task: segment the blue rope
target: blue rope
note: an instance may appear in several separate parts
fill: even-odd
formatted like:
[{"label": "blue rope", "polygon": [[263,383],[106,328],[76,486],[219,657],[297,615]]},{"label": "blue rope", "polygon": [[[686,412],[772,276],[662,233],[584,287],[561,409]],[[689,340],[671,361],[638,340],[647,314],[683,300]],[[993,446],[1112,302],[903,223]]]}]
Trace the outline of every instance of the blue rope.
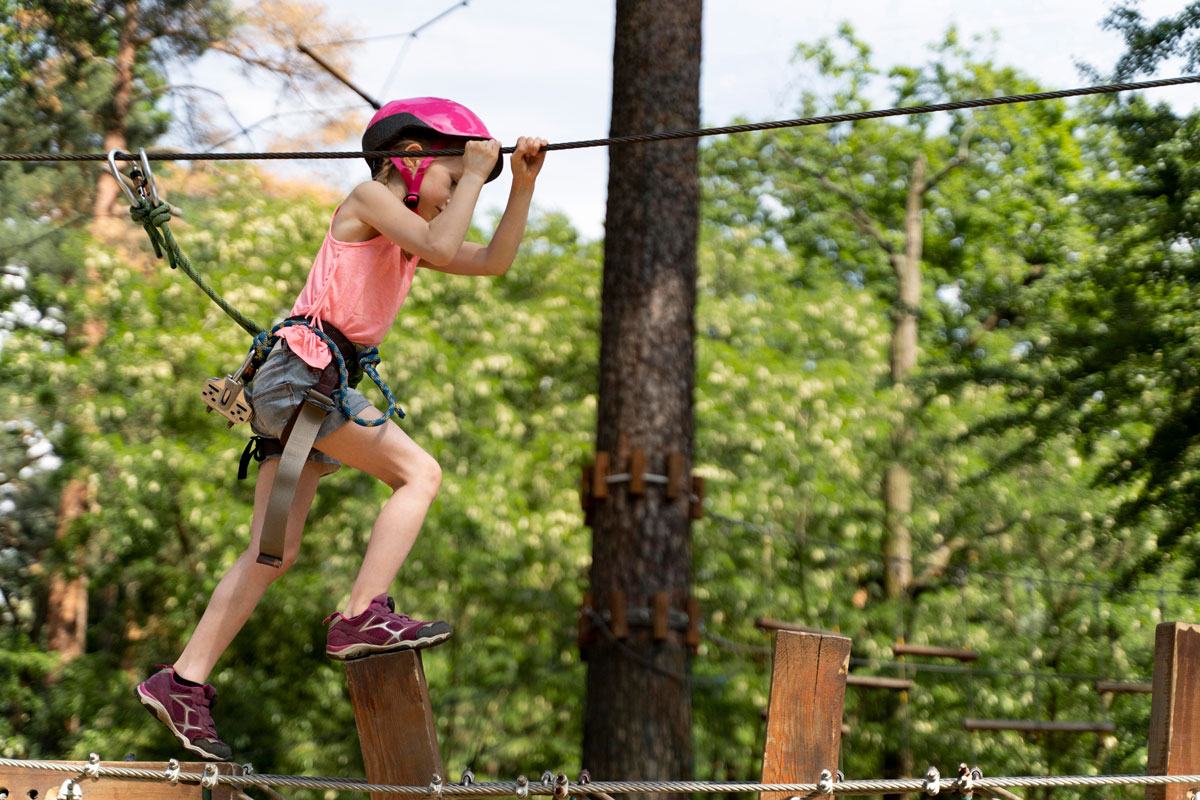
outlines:
[{"label": "blue rope", "polygon": [[340,350],[326,333],[305,320],[288,320],[278,323],[269,331],[261,331],[255,336],[251,351],[254,355],[252,363],[256,371],[266,359],[279,338],[277,331],[297,325],[306,327],[318,336],[328,347],[337,366],[339,384],[332,395],[339,409],[348,419],[361,426],[374,427],[382,425],[394,414],[398,420],[405,418],[405,413],[400,407],[387,384],[381,378],[374,366],[382,362],[377,348],[373,346],[362,349],[358,354],[358,362],[365,375],[370,377],[383,394],[388,403],[387,409],[382,417],[366,420],[352,413],[348,406],[349,376],[345,361]]}]

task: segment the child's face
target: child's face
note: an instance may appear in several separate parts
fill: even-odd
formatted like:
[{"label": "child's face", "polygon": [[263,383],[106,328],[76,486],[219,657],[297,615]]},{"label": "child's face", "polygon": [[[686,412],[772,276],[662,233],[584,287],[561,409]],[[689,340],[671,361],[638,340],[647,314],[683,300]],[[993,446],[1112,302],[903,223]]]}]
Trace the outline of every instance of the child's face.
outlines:
[{"label": "child's face", "polygon": [[462,178],[464,166],[462,156],[436,158],[429,166],[421,183],[417,213],[426,220],[431,220],[443,211],[449,201],[458,182]]}]

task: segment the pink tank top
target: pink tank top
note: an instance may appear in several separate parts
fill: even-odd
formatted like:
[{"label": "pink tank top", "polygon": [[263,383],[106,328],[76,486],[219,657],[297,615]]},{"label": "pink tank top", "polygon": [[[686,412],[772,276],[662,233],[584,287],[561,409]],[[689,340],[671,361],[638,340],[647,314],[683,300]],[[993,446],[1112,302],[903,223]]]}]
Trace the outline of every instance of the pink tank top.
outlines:
[{"label": "pink tank top", "polygon": [[[311,269],[305,285],[290,312],[291,316],[304,316],[320,330],[325,320],[337,328],[353,343],[374,346],[380,343],[393,323],[408,293],[419,257],[405,257],[400,247],[381,235],[364,242],[342,242],[332,238],[332,217],[329,228]],[[332,359],[328,347],[314,332],[304,326],[294,325],[279,332],[293,352],[313,368],[323,369]]]}]

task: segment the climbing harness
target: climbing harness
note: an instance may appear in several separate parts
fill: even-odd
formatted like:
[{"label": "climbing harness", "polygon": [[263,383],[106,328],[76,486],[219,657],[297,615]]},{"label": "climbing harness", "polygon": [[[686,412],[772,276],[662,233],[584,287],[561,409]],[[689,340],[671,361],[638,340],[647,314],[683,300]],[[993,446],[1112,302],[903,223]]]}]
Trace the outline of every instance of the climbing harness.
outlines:
[{"label": "climbing harness", "polygon": [[[246,397],[246,388],[278,342],[281,329],[298,325],[308,328],[328,347],[332,358],[315,385],[308,390],[278,439],[253,435],[239,462],[238,479],[245,478],[250,458],[259,462],[278,453],[280,462],[269,496],[256,562],[276,567],[281,566],[287,519],[299,479],[325,417],[336,410],[358,425],[372,428],[383,424],[394,414],[398,420],[405,416],[391,391],[375,369],[381,360],[376,346],[358,347],[327,321],[319,327],[304,316],[289,317],[266,331],[244,317],[207,285],[178,246],[168,226],[173,208],[159,196],[145,149],[140,150],[138,160],[127,179],[116,166],[117,159],[130,160],[130,156],[114,148],[107,157],[110,170],[132,204],[131,217],[146,229],[158,259],[165,253],[171,268],[181,268],[203,291],[255,338],[237,371],[224,377],[207,379],[200,393],[208,411],[220,412],[230,426],[251,421],[252,404]],[[376,419],[364,419],[350,411],[349,390],[356,387],[364,374],[369,376],[387,400],[386,414]]]}]

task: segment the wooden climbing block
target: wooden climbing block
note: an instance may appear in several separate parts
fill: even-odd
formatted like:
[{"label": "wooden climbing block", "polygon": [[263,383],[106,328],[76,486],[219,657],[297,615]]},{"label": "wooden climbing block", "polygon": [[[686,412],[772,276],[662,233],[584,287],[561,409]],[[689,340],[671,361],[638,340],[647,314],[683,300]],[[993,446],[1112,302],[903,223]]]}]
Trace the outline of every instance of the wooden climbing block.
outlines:
[{"label": "wooden climbing block", "polygon": [[[373,783],[428,786],[435,775],[444,776],[431,705],[420,653],[411,651],[384,654],[346,662],[347,681],[356,721],[367,780]],[[372,793],[372,800],[394,800],[394,796]]]},{"label": "wooden climbing block", "polygon": [[[1164,621],[1156,627],[1152,706],[1150,721],[1147,773],[1154,775],[1200,774],[1200,625]],[[1185,785],[1147,787],[1146,800],[1183,800],[1192,796],[1196,788]]]},{"label": "wooden climbing block", "polygon": [[[85,778],[78,783],[85,800],[201,800],[203,790],[198,783],[178,783],[174,785],[167,782],[134,780],[104,776],[96,780]],[[0,794],[7,793],[10,800],[54,800],[65,781],[76,776],[87,762],[61,761],[77,768],[73,773],[53,772],[23,767],[0,767]],[[120,761],[116,762],[101,762],[101,766],[152,770],[166,772],[167,762]],[[212,789],[212,800],[232,800],[237,795],[229,785],[218,785]],[[189,762],[180,764],[181,773],[203,774],[206,763]],[[218,772],[229,775],[242,775],[240,766],[230,763],[217,763]]]},{"label": "wooden climbing block", "polygon": [[[838,767],[845,689],[852,641],[847,637],[780,630],[776,634],[762,774],[762,782],[816,783],[823,769],[836,772]],[[763,800],[782,800],[790,794],[765,792],[760,794]]]}]

